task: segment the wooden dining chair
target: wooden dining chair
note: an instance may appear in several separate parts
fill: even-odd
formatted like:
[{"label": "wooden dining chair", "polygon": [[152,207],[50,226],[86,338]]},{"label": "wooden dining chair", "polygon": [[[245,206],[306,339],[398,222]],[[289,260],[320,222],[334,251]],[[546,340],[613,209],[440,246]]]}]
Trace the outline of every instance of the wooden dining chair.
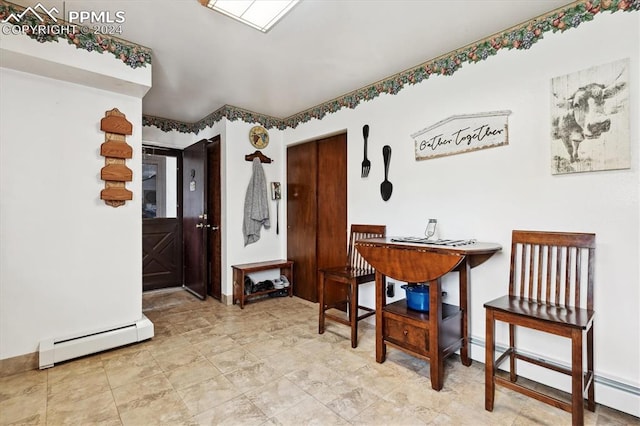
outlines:
[{"label": "wooden dining chair", "polygon": [[[496,384],[572,413],[572,425],[582,425],[584,421],[584,395],[587,395],[587,409],[595,411],[594,378],[593,288],[595,253],[595,234],[514,230],[512,234],[511,261],[509,284],[509,294],[485,304],[486,318],[485,409],[493,411]],[[518,351],[516,347],[516,326],[529,328],[571,339],[571,367],[567,368]],[[524,361],[571,376],[571,401],[563,400],[522,385],[518,380],[516,360]],[[495,360],[495,321],[507,322],[509,331],[509,348]],[[498,366],[509,358],[509,378],[496,374]],[[583,365],[583,334],[586,334],[586,372]]]},{"label": "wooden dining chair", "polygon": [[[375,314],[375,310],[364,306],[360,306],[358,301],[360,284],[375,281],[375,270],[364,259],[354,247],[356,241],[369,238],[384,237],[386,233],[386,225],[360,225],[354,224],[351,226],[347,260],[344,265],[321,269],[319,285],[319,334],[323,334],[325,330],[325,320],[328,319],[351,327],[351,342],[352,348],[357,348],[357,327],[359,321]],[[328,294],[345,294],[347,298],[336,301],[328,301]],[[348,315],[338,313],[326,312],[331,309],[341,309],[348,305]],[[329,291],[329,286],[341,286],[343,291]]]}]

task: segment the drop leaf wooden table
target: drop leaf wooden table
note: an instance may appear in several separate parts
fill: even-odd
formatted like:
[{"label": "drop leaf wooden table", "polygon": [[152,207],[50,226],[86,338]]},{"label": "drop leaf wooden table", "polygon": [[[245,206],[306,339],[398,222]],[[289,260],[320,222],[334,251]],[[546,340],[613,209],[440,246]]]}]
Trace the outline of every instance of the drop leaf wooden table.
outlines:
[{"label": "drop leaf wooden table", "polygon": [[[472,365],[469,355],[469,335],[468,326],[470,270],[483,263],[502,248],[499,244],[482,242],[453,247],[449,246],[392,241],[392,237],[358,240],[355,245],[358,251],[376,269],[376,362],[383,363],[386,357],[386,346],[390,345],[429,361],[432,389],[442,390],[444,375],[444,359],[460,349],[461,362],[466,366]],[[387,305],[384,284],[384,276],[410,283],[429,283],[429,312],[416,311],[408,308],[405,299]],[[449,272],[459,272],[459,306],[442,303],[441,278]]]}]

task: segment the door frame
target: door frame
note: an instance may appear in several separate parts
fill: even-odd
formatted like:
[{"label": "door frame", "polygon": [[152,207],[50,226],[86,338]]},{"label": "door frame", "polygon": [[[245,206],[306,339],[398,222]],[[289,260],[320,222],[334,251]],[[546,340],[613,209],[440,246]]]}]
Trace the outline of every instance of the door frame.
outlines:
[{"label": "door frame", "polygon": [[209,235],[208,254],[209,266],[208,270],[209,274],[209,279],[207,287],[207,294],[212,297],[218,300],[222,301],[222,222],[221,218],[222,214],[222,187],[221,164],[221,137],[218,135],[209,139],[209,143],[207,147],[207,176],[208,186],[206,195],[206,199],[210,228],[208,228]]},{"label": "door frame", "polygon": [[[222,187],[221,164],[221,138],[219,134],[207,140],[205,174],[207,176],[205,186],[205,203],[210,227],[206,229],[209,234],[206,257],[207,263],[206,294],[218,300],[222,301],[222,212]],[[179,280],[174,286],[153,288],[144,291],[148,291],[165,288],[184,287],[184,257],[183,210],[184,206],[183,189],[183,149],[167,148],[149,145],[143,145],[143,153],[172,156],[177,158],[177,213],[179,246],[178,272]]]},{"label": "door frame", "polygon": [[[177,169],[176,174],[176,199],[177,205],[176,214],[176,218],[156,218],[142,219],[142,231],[144,237],[145,221],[152,221],[157,225],[162,226],[162,222],[176,221],[176,235],[175,239],[178,241],[176,265],[176,274],[177,280],[174,285],[168,286],[163,284],[159,285],[152,283],[148,283],[145,287],[144,278],[144,262],[143,265],[143,277],[142,281],[143,291],[150,291],[168,288],[177,288],[182,287],[184,281],[183,272],[183,262],[182,243],[183,239],[182,224],[182,151],[178,149],[153,146],[147,145],[142,145],[142,155],[147,154],[158,156],[176,157],[176,165]],[[147,222],[147,226],[154,223]],[[142,207],[142,198],[140,201]]]}]

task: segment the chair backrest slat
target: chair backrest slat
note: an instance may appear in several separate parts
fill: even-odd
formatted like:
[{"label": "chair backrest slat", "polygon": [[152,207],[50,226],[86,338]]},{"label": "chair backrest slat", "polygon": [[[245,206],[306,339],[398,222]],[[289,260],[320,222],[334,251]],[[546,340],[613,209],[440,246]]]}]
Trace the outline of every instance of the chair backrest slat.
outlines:
[{"label": "chair backrest slat", "polygon": [[575,293],[575,297],[573,301],[574,306],[580,306],[580,298],[581,292],[580,285],[576,284],[581,282],[581,270],[582,266],[581,259],[581,251],[576,249],[575,270],[575,278],[576,282]]},{"label": "chair backrest slat", "polygon": [[593,269],[595,250],[595,234],[528,231],[513,231],[509,289],[509,295],[528,299],[544,304],[593,308]]},{"label": "chair backrest slat", "polygon": [[552,246],[546,245],[547,262],[546,278],[545,282],[546,290],[545,294],[546,296],[545,300],[550,300],[551,296],[551,289],[552,277],[551,273],[552,267]]},{"label": "chair backrest slat", "polygon": [[351,226],[349,243],[347,264],[352,268],[367,273],[373,273],[374,269],[360,254],[355,247],[355,242],[359,240],[371,238],[384,237],[386,236],[386,225],[371,225],[353,224]]},{"label": "chair backrest slat", "polygon": [[542,279],[544,260],[544,251],[547,246],[538,246],[539,254],[537,277],[538,279],[537,282],[537,291],[536,296],[537,300],[542,299],[542,287],[543,289]]},{"label": "chair backrest slat", "polygon": [[562,266],[561,261],[561,251],[562,251],[561,247],[554,247],[555,252],[556,264],[556,270],[555,275],[556,279],[555,284],[555,297],[554,302],[557,306],[560,301],[560,294],[561,284],[560,280],[561,276],[561,270]]},{"label": "chair backrest slat", "polygon": [[534,274],[535,268],[534,261],[536,258],[536,252],[537,246],[529,246],[529,262],[528,295],[529,299],[534,299],[534,282],[535,284],[534,278]]},{"label": "chair backrest slat", "polygon": [[564,302],[564,306],[570,306],[571,286],[571,278],[573,269],[571,269],[571,255],[574,249],[566,246],[565,251],[566,258],[564,263],[565,267],[565,280],[564,297],[565,295]]},{"label": "chair backrest slat", "polygon": [[521,278],[520,287],[520,297],[525,297],[524,290],[525,292],[525,284],[526,284],[525,280],[526,272],[525,274],[526,260],[526,255],[527,247],[528,246],[525,245],[521,246],[521,269],[520,274]]}]

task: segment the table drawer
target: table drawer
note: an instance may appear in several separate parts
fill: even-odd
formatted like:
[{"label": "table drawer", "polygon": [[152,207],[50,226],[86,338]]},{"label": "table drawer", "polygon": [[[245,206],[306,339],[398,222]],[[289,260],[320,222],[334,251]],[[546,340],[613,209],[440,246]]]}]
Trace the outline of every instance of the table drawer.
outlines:
[{"label": "table drawer", "polygon": [[428,329],[419,327],[393,318],[386,317],[384,320],[384,338],[391,342],[404,346],[410,346],[423,353],[427,353],[429,349],[429,333]]}]

